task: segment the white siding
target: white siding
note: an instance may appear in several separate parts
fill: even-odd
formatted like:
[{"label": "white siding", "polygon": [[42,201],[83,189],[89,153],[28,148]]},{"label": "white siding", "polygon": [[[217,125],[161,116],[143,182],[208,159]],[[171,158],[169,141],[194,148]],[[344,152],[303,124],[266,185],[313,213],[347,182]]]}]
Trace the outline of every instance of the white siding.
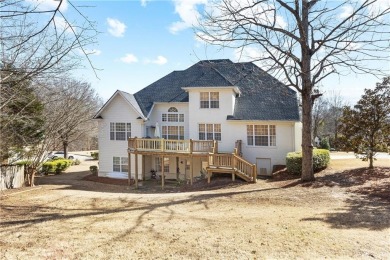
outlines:
[{"label": "white siding", "polygon": [[[113,171],[113,156],[122,157],[128,157],[127,149],[128,143],[126,139],[125,141],[119,140],[110,140],[110,122],[122,122],[131,123],[131,136],[143,136],[143,124],[141,119],[137,119],[139,116],[129,104],[119,95],[117,95],[104,110],[101,114],[102,119],[98,119],[99,133],[99,176],[104,176]],[[132,162],[132,172],[134,172],[134,162]],[[139,163],[140,167],[143,163]]]},{"label": "white siding", "polygon": [[[222,138],[219,144],[219,150],[228,152],[232,152],[234,147],[235,140],[229,138],[231,133],[229,124],[226,119],[228,115],[233,115],[234,103],[235,95],[233,89],[221,89],[205,88],[203,89],[189,90],[189,125],[190,133],[189,137],[192,139],[197,140],[199,139],[199,135],[198,126],[200,123],[221,124],[221,128]],[[219,108],[200,108],[200,92],[202,91],[219,92]],[[229,131],[230,134],[226,135]]]},{"label": "white siding", "polygon": [[[177,125],[184,126],[184,136],[185,140],[190,138],[189,127],[189,120],[188,103],[157,103],[156,105],[155,103],[153,110],[150,115],[149,118],[148,122],[146,122],[145,127],[149,129],[147,134],[146,132],[144,136],[154,137],[154,128],[150,127],[156,125],[156,122],[158,122],[160,129],[160,134],[162,129],[161,128],[162,126]],[[164,113],[168,113],[168,109],[172,107],[174,107],[178,109],[178,113],[180,114],[184,114],[184,122],[162,122],[162,114]]]}]

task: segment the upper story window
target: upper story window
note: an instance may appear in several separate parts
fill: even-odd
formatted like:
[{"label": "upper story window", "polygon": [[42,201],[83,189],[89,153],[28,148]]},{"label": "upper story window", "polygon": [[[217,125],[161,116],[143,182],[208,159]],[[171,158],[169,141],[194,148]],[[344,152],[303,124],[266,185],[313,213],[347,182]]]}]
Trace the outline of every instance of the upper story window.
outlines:
[{"label": "upper story window", "polygon": [[199,140],[216,140],[221,141],[221,124],[199,124]]},{"label": "upper story window", "polygon": [[162,116],[162,121],[165,122],[184,122],[184,114],[179,114],[177,108],[173,107],[172,107],[168,109],[168,113],[163,113]]},{"label": "upper story window", "polygon": [[111,122],[110,125],[110,140],[126,140],[131,137],[131,123],[117,122]]},{"label": "upper story window", "polygon": [[166,139],[173,140],[184,140],[184,126],[162,126],[162,137]]},{"label": "upper story window", "polygon": [[219,108],[219,92],[200,92],[200,108]]},{"label": "upper story window", "polygon": [[252,146],[276,146],[276,129],[275,125],[247,125],[247,145]]}]

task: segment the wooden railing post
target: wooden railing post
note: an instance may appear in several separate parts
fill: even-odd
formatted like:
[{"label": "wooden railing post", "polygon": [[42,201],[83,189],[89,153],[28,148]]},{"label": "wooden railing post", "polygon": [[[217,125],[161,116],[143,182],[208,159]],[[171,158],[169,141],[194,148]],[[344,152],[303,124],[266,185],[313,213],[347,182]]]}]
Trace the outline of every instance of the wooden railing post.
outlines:
[{"label": "wooden railing post", "polygon": [[215,140],[214,143],[214,153],[218,153],[218,141]]},{"label": "wooden railing post", "polygon": [[138,189],[138,154],[139,153],[135,152],[135,188]]},{"label": "wooden railing post", "polygon": [[252,167],[253,167],[253,182],[256,183],[257,181],[257,171],[256,166],[254,163]]},{"label": "wooden railing post", "polygon": [[165,150],[165,140],[163,137],[161,140],[161,151],[164,152]]},{"label": "wooden railing post", "polygon": [[192,139],[188,140],[190,141],[189,151],[191,155],[193,152],[193,140]]}]

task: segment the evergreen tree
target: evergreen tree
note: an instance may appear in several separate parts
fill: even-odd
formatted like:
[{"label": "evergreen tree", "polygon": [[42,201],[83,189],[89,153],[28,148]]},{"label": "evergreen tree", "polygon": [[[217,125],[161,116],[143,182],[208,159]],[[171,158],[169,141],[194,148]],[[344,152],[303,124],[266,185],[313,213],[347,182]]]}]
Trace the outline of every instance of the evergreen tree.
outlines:
[{"label": "evergreen tree", "polygon": [[366,155],[364,159],[369,161],[369,168],[373,168],[373,162],[375,153],[383,149],[383,146],[390,144],[390,77],[386,77],[381,83],[377,83],[376,89],[365,89],[365,93],[354,108],[344,107],[343,114],[341,121],[340,131],[344,138],[343,144],[344,149],[351,150],[357,153]]}]

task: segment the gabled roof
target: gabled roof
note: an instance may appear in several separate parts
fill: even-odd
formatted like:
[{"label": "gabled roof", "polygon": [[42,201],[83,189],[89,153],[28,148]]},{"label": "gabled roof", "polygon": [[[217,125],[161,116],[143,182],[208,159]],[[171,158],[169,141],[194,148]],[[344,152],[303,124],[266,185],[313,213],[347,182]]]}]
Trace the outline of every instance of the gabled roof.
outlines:
[{"label": "gabled roof", "polygon": [[141,108],[140,108],[138,103],[134,97],[134,95],[128,93],[123,91],[117,90],[103,106],[97,113],[94,117],[94,119],[96,119],[101,118],[101,114],[105,109],[112,101],[118,95],[120,95],[135,111],[140,117],[142,119],[146,119],[146,118],[142,112]]},{"label": "gabled roof", "polygon": [[185,70],[181,71],[175,71],[169,74],[133,95],[138,104],[144,116],[149,114],[155,102],[188,102],[188,93],[184,90],[189,88],[210,87],[238,87],[241,92],[240,96],[236,98],[235,110],[233,115],[228,116],[227,120],[280,120],[299,121],[299,112],[296,92],[286,86],[251,62],[245,63],[234,63],[229,60],[206,60],[197,63]]}]

